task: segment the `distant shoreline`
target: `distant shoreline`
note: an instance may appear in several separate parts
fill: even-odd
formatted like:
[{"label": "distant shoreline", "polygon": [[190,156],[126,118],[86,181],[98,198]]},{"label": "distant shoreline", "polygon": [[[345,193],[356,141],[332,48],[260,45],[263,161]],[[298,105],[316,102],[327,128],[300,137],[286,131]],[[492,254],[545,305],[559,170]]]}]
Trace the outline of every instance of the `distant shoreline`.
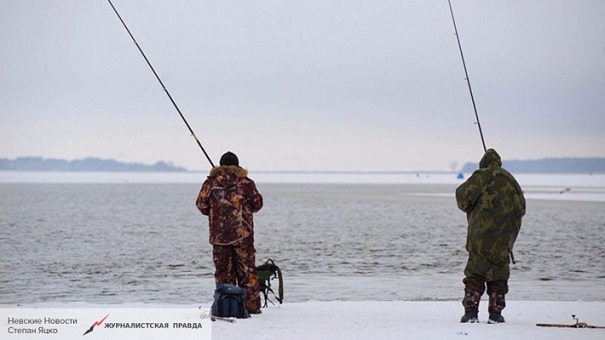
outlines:
[{"label": "distant shoreline", "polygon": [[130,163],[122,162],[112,159],[104,159],[92,157],[81,159],[72,160],[58,159],[48,159],[40,157],[20,157],[12,160],[4,158],[0,158],[0,171],[40,171],[89,172],[185,172],[188,170],[183,167],[177,166],[169,162],[162,161],[158,161],[152,165],[140,163]]},{"label": "distant shoreline", "polygon": [[[32,172],[40,171],[47,172],[194,172],[205,172],[209,170],[189,170],[181,166],[175,165],[171,162],[159,161],[153,164],[123,162],[112,159],[104,159],[93,157],[73,160],[57,159],[38,157],[19,157],[15,159],[0,158],[0,171],[9,171]],[[503,167],[514,174],[605,174],[605,158],[571,158],[550,158],[535,160],[503,160]],[[338,174],[349,175],[353,174],[370,175],[393,175],[410,174],[418,176],[429,174],[470,174],[478,168],[478,163],[467,163],[459,170],[444,171],[422,170],[395,170],[379,171],[349,170],[343,171],[311,170],[255,170],[254,173],[265,174],[310,174],[325,175]]]},{"label": "distant shoreline", "polygon": [[[545,173],[562,174],[566,173],[575,174],[593,174],[605,173],[605,158],[576,158],[569,157],[565,158],[549,158],[534,160],[502,160],[503,167],[512,173]],[[478,163],[467,163],[462,168],[461,172],[471,172],[478,168]]]}]

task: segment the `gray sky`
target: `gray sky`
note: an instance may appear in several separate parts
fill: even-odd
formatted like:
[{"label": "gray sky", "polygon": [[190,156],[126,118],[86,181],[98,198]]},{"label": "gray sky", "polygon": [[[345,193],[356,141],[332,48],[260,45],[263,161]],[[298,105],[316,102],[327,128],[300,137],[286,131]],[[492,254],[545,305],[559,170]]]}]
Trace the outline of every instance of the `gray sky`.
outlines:
[{"label": "gray sky", "polygon": [[[241,164],[251,170],[354,170],[367,171],[450,170],[453,162],[479,161],[483,151],[455,37],[447,0],[385,1],[315,1],[206,1],[112,0],[200,140],[216,164],[224,151],[230,150],[238,154]],[[73,159],[91,156],[146,163],[166,160],[193,170],[208,170],[209,164],[106,0],[0,0],[0,157],[36,156]],[[550,157],[605,157],[605,0],[512,0],[506,1],[452,0],[460,37],[487,146],[496,148],[504,159],[532,159]]]}]

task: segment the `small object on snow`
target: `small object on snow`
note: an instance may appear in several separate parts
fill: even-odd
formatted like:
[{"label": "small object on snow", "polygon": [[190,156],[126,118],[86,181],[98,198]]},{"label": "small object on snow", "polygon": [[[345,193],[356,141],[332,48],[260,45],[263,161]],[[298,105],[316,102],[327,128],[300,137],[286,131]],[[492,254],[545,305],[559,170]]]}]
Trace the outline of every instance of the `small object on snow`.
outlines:
[{"label": "small object on snow", "polygon": [[[229,318],[225,317],[215,316],[208,312],[202,311],[201,315],[200,313],[200,318],[203,319],[211,318],[209,319],[212,321],[217,321],[215,320],[223,321],[231,323],[235,323],[236,320],[233,318]],[[199,308],[201,309],[201,305]]]},{"label": "small object on snow", "polygon": [[466,332],[458,332],[457,335],[465,335],[465,336],[469,334]]},{"label": "small object on snow", "polygon": [[575,321],[575,324],[570,324],[572,325],[566,324],[543,324],[539,323],[535,325],[541,327],[550,327],[569,328],[594,328],[605,329],[605,327],[603,326],[596,326],[590,325],[585,322],[579,322],[579,319],[575,316],[577,315],[572,315],[572,317]]},{"label": "small object on snow", "polygon": [[215,321],[218,320],[227,322],[231,323],[235,323],[236,320],[231,318],[221,317],[211,315],[210,317],[211,321]]}]

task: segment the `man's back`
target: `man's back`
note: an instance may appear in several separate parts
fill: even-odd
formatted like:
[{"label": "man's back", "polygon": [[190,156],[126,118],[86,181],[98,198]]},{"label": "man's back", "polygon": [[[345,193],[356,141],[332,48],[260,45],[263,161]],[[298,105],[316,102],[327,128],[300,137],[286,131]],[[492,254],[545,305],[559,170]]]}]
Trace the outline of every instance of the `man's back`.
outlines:
[{"label": "man's back", "polygon": [[254,230],[252,214],[260,210],[263,204],[262,196],[258,192],[254,182],[247,177],[247,171],[239,166],[221,166],[213,169],[202,187],[196,203],[199,210],[205,215],[209,215],[210,233],[210,244],[225,245],[247,243],[252,243]]},{"label": "man's back", "polygon": [[466,212],[469,225],[467,237],[467,251],[480,255],[496,263],[507,260],[521,226],[521,219],[525,212],[525,201],[522,190],[513,176],[501,166],[500,156],[491,148],[480,161],[481,168],[475,171],[467,181],[457,188],[456,197],[459,208]]}]

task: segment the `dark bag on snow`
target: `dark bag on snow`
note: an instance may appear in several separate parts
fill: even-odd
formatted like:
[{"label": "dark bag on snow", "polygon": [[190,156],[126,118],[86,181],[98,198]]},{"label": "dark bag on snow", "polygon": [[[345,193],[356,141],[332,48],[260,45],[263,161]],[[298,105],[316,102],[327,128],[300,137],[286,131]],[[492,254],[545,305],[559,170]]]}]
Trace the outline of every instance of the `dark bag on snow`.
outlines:
[{"label": "dark bag on snow", "polygon": [[[283,287],[283,279],[282,274],[280,268],[276,265],[272,259],[268,259],[265,263],[257,267],[259,287],[264,296],[265,301],[263,307],[267,307],[267,301],[273,303],[269,298],[269,293],[272,293],[276,300],[282,305],[284,296]],[[279,285],[278,290],[278,294],[276,294],[271,287],[271,280],[277,278]]]},{"label": "dark bag on snow", "polygon": [[246,297],[246,289],[234,285],[218,283],[214,293],[214,301],[211,307],[211,314],[215,316],[222,317],[249,318],[251,316],[245,307]]}]

